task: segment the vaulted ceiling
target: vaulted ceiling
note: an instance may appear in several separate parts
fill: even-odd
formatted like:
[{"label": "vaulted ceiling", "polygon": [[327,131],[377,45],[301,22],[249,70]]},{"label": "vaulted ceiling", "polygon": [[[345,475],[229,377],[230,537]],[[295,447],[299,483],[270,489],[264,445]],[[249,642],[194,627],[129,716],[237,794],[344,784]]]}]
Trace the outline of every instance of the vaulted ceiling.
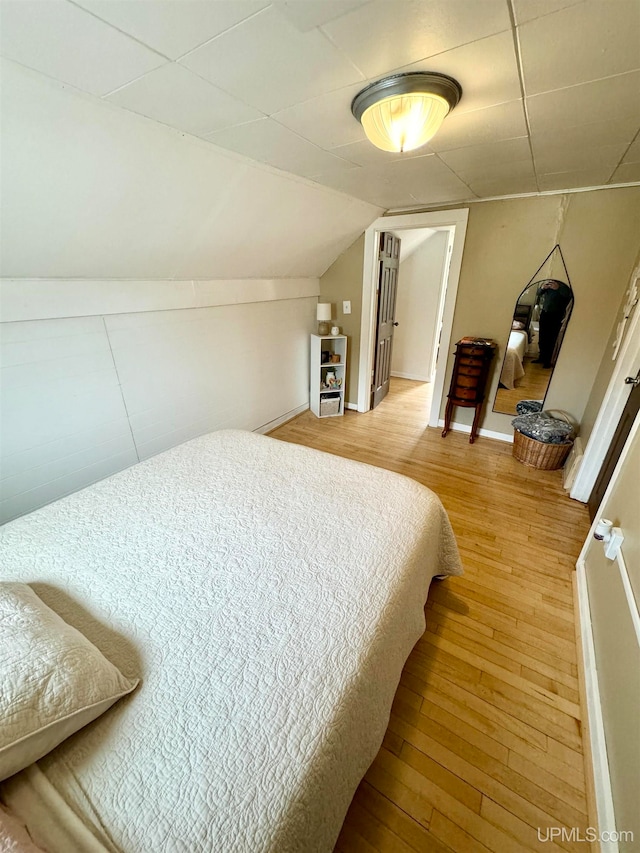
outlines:
[{"label": "vaulted ceiling", "polygon": [[[522,193],[640,181],[640,0],[317,0],[267,3],[261,0],[1,0],[1,55],[68,85],[229,150],[388,209]],[[462,84],[463,98],[429,146],[402,156],[373,149],[349,110],[352,98],[368,83],[395,71],[431,70],[452,75]]]}]

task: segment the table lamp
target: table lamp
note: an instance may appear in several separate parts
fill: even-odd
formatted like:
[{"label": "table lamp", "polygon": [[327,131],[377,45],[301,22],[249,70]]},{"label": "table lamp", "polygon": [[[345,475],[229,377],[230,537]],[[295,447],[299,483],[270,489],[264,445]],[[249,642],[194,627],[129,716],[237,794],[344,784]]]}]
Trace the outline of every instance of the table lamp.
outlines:
[{"label": "table lamp", "polygon": [[329,335],[330,330],[331,312],[331,303],[317,303],[318,335],[324,336]]}]

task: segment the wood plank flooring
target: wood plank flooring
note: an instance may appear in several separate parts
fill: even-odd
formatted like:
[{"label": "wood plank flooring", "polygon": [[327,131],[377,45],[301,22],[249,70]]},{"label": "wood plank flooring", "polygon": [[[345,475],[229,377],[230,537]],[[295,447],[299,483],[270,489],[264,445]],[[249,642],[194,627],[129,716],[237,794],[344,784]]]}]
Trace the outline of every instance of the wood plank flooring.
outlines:
[{"label": "wood plank flooring", "polygon": [[[561,487],[561,473],[530,470],[512,458],[511,445],[480,437],[473,446],[464,434],[452,433],[442,440],[439,430],[427,428],[429,385],[393,378],[390,396],[368,415],[348,412],[342,418],[318,419],[307,412],[272,432],[275,437],[387,468],[410,476],[438,493],[454,526],[466,575],[432,583],[426,610],[427,628],[404,667],[383,746],[356,793],[337,844],[336,853],[435,851],[513,853],[534,850],[588,851],[589,843],[574,840],[588,825],[572,589],[574,565],[589,528],[587,508],[567,498]],[[545,841],[549,827],[577,828],[563,839]]]},{"label": "wood plank flooring", "polygon": [[523,399],[533,400],[544,399],[553,370],[545,368],[540,364],[535,363],[530,357],[526,357],[524,362],[525,376],[518,380],[516,388],[509,390],[501,387],[497,392],[498,410],[502,412],[516,414],[516,404]]}]

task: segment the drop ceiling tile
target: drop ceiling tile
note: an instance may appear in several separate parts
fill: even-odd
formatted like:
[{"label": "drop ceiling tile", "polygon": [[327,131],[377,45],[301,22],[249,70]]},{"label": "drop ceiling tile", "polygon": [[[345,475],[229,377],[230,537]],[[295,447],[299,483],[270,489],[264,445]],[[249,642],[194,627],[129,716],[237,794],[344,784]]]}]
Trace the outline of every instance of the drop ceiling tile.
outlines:
[{"label": "drop ceiling tile", "polygon": [[325,178],[330,179],[337,178],[343,175],[347,172],[363,171],[357,165],[334,158],[336,160],[336,164],[325,164],[318,173],[308,176],[312,181],[322,182]]},{"label": "drop ceiling tile", "polygon": [[325,149],[331,149],[348,143],[360,141],[365,138],[361,124],[355,119],[351,112],[351,103],[353,99],[363,87],[364,83],[358,83],[339,90],[325,94],[279,112],[274,113],[271,117],[278,122],[313,143]]},{"label": "drop ceiling tile", "polygon": [[428,143],[431,149],[437,152],[520,137],[526,135],[527,131],[521,99],[468,113],[457,113],[455,109],[445,120],[437,135]]},{"label": "drop ceiling tile", "polygon": [[306,0],[302,2],[298,0],[286,0],[275,3],[279,11],[293,23],[302,33],[324,24],[367,4],[370,0]]},{"label": "drop ceiling tile", "polygon": [[530,95],[556,90],[640,68],[640,55],[638,40],[640,29],[640,4],[635,0],[617,0],[613,3],[595,0],[588,3],[571,6],[554,14],[533,20],[519,27],[519,33],[526,95]]},{"label": "drop ceiling tile", "polygon": [[629,147],[625,154],[623,159],[623,163],[640,163],[640,135],[635,140]]},{"label": "drop ceiling tile", "polygon": [[455,170],[456,175],[465,183],[470,186],[478,183],[497,182],[502,180],[507,181],[527,181],[535,183],[536,175],[531,157],[526,159],[504,163],[497,161],[491,165],[469,167]]},{"label": "drop ceiling tile", "polygon": [[550,14],[568,6],[575,5],[583,0],[513,0],[513,4],[516,23],[520,25],[534,19]]},{"label": "drop ceiling tile", "polygon": [[423,156],[401,161],[396,161],[385,167],[376,171],[399,189],[403,189],[419,203],[427,203],[462,199],[472,197],[472,193],[466,184],[455,174],[434,154],[428,154]]},{"label": "drop ceiling tile", "polygon": [[621,164],[612,175],[609,183],[621,183],[640,182],[640,162],[631,162]]},{"label": "drop ceiling tile", "polygon": [[538,186],[535,178],[512,176],[497,178],[492,180],[479,178],[469,182],[469,185],[476,195],[481,198],[490,198],[507,195],[515,195],[533,193],[538,192]]},{"label": "drop ceiling tile", "polygon": [[535,154],[536,171],[540,174],[545,174],[572,171],[583,171],[610,167],[610,171],[618,165],[626,150],[627,146],[624,142],[614,145],[599,147],[580,146],[570,147],[558,146],[556,150],[549,149],[545,154]]},{"label": "drop ceiling tile", "polygon": [[428,147],[423,147],[410,152],[402,153],[385,152],[375,146],[366,139],[332,149],[332,153],[360,166],[364,167],[379,168],[385,167],[396,161],[401,161],[423,156],[428,153],[432,153]]},{"label": "drop ceiling tile", "polygon": [[363,80],[363,76],[318,29],[302,34],[274,8],[270,7],[191,53],[182,59],[181,63],[244,102],[269,115],[319,95]]},{"label": "drop ceiling tile", "polygon": [[511,29],[507,3],[502,0],[484,0],[480,4],[474,0],[431,0],[427,3],[422,0],[405,0],[401,3],[379,0],[321,27],[331,38],[369,78],[385,75],[391,69],[401,67],[496,33]]},{"label": "drop ceiling tile", "polygon": [[536,135],[545,132],[552,132],[559,127],[570,127],[590,123],[595,118],[599,121],[619,122],[629,118],[637,120],[640,97],[640,72],[634,71],[625,74],[527,98],[527,108],[532,134]]},{"label": "drop ceiling tile", "polygon": [[462,86],[463,94],[459,103],[455,108],[455,113],[459,114],[518,99],[521,97],[521,92],[512,31],[506,31],[445,52],[438,55],[401,68],[401,72],[433,71],[454,77]]},{"label": "drop ceiling tile", "polygon": [[2,24],[0,38],[0,54],[67,84],[97,95],[104,95],[145,73],[164,64],[166,59],[74,5],[63,0],[45,0],[30,2],[23,0],[2,0]]},{"label": "drop ceiling tile", "polygon": [[585,147],[593,148],[622,143],[628,145],[634,138],[640,126],[640,118],[632,117],[621,121],[597,122],[570,127],[559,127],[550,132],[533,134],[531,139],[533,150],[535,155],[555,154],[560,150],[575,150]]},{"label": "drop ceiling tile", "polygon": [[207,139],[215,144],[283,170],[307,177],[334,170],[341,166],[348,171],[353,165],[318,148],[277,123],[271,119],[265,118],[208,135]]},{"label": "drop ceiling tile", "polygon": [[75,2],[100,18],[148,45],[171,59],[175,59],[223,32],[268,5],[268,0],[190,0],[184,3],[173,0],[128,0],[124,3],[111,0],[75,0]]},{"label": "drop ceiling tile", "polygon": [[414,204],[415,200],[403,189],[395,185],[383,176],[369,169],[357,167],[349,171],[325,175],[320,178],[316,179],[317,182],[352,196],[377,205],[385,209],[400,207]]},{"label": "drop ceiling tile", "polygon": [[455,172],[469,170],[481,170],[485,168],[499,167],[503,164],[527,160],[531,161],[531,154],[528,137],[524,136],[517,138],[505,140],[493,143],[474,145],[449,151],[444,151],[439,153],[440,158]]},{"label": "drop ceiling tile", "polygon": [[107,100],[120,106],[184,131],[201,136],[226,127],[262,117],[258,111],[242,103],[176,63],[170,63],[150,73],[108,96]]},{"label": "drop ceiling tile", "polygon": [[541,191],[564,189],[568,189],[591,186],[601,186],[607,183],[612,173],[612,168],[599,168],[591,169],[538,175],[538,184]]}]

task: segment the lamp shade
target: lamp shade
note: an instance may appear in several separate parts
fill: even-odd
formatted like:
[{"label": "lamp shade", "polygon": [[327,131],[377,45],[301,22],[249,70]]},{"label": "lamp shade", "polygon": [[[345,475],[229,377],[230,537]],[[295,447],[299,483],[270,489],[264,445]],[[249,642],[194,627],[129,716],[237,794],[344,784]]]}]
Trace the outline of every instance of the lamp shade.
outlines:
[{"label": "lamp shade", "polygon": [[422,146],[434,136],[448,114],[459,101],[462,91],[457,81],[445,75],[429,72],[417,72],[390,76],[369,86],[357,95],[352,104],[352,113],[361,122],[368,139],[377,147],[386,151],[399,153],[413,150]]},{"label": "lamp shade", "polygon": [[441,96],[425,94],[410,94],[386,98],[368,108],[363,115],[361,121],[368,139],[377,147],[385,151],[398,152],[411,151],[424,145],[435,135],[449,111],[449,106]]},{"label": "lamp shade", "polygon": [[317,318],[318,322],[331,322],[331,303],[317,303]]}]

